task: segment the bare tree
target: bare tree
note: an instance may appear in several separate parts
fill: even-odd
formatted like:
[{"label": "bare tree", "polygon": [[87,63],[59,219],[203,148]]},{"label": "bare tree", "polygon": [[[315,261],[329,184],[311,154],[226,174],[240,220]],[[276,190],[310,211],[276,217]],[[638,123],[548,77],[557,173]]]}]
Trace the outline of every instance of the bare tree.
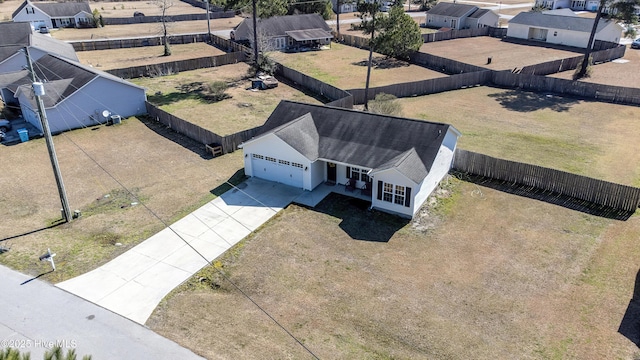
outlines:
[{"label": "bare tree", "polygon": [[164,56],[171,56],[171,50],[169,42],[169,37],[168,30],[170,19],[167,15],[167,12],[174,4],[172,0],[155,0],[155,4],[161,9],[161,20],[162,32],[164,47]]}]

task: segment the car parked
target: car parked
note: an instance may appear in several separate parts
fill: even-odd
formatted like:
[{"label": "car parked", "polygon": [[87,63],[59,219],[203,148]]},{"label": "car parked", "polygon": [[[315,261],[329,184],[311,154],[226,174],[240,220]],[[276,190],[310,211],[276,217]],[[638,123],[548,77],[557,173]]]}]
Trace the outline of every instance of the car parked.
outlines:
[{"label": "car parked", "polygon": [[0,119],[0,132],[4,132],[5,133],[11,130],[11,124],[9,120],[4,119]]},{"label": "car parked", "polygon": [[637,39],[636,39],[632,42],[631,47],[633,49],[640,49],[640,38],[639,38]]},{"label": "car parked", "polygon": [[40,26],[39,31],[42,34],[49,34],[50,31],[49,30],[46,26]]}]

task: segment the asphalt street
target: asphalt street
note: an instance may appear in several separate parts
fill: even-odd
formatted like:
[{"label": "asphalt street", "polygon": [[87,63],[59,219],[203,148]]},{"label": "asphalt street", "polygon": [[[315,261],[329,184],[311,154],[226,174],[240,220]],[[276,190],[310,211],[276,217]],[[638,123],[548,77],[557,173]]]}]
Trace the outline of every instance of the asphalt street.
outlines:
[{"label": "asphalt street", "polygon": [[93,360],[108,359],[182,359],[203,359],[187,349],[159,335],[147,328],[45,282],[0,265],[0,350],[9,347],[19,348],[22,352],[31,352],[31,360],[39,360],[48,349],[58,343],[63,349],[75,348],[79,359],[84,355],[92,355]]}]

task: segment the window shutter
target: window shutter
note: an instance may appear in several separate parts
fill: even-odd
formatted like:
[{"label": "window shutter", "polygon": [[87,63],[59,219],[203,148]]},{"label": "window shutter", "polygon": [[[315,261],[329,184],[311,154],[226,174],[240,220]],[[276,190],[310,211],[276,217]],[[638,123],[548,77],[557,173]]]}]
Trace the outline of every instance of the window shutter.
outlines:
[{"label": "window shutter", "polygon": [[411,189],[410,187],[406,187],[405,196],[405,201],[404,205],[405,207],[409,207],[410,206],[411,198]]},{"label": "window shutter", "polygon": [[383,186],[383,182],[379,180],[378,183],[377,199],[380,200],[382,200]]},{"label": "window shutter", "polygon": [[349,179],[351,178],[351,168],[347,166],[346,169],[346,178]]}]

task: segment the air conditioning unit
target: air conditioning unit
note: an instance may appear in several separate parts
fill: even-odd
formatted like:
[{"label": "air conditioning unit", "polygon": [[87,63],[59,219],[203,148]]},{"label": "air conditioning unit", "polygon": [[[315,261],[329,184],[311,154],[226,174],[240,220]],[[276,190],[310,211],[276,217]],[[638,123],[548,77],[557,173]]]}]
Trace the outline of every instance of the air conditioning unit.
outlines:
[{"label": "air conditioning unit", "polygon": [[114,125],[120,124],[122,119],[120,115],[111,115],[110,120],[110,122]]}]

